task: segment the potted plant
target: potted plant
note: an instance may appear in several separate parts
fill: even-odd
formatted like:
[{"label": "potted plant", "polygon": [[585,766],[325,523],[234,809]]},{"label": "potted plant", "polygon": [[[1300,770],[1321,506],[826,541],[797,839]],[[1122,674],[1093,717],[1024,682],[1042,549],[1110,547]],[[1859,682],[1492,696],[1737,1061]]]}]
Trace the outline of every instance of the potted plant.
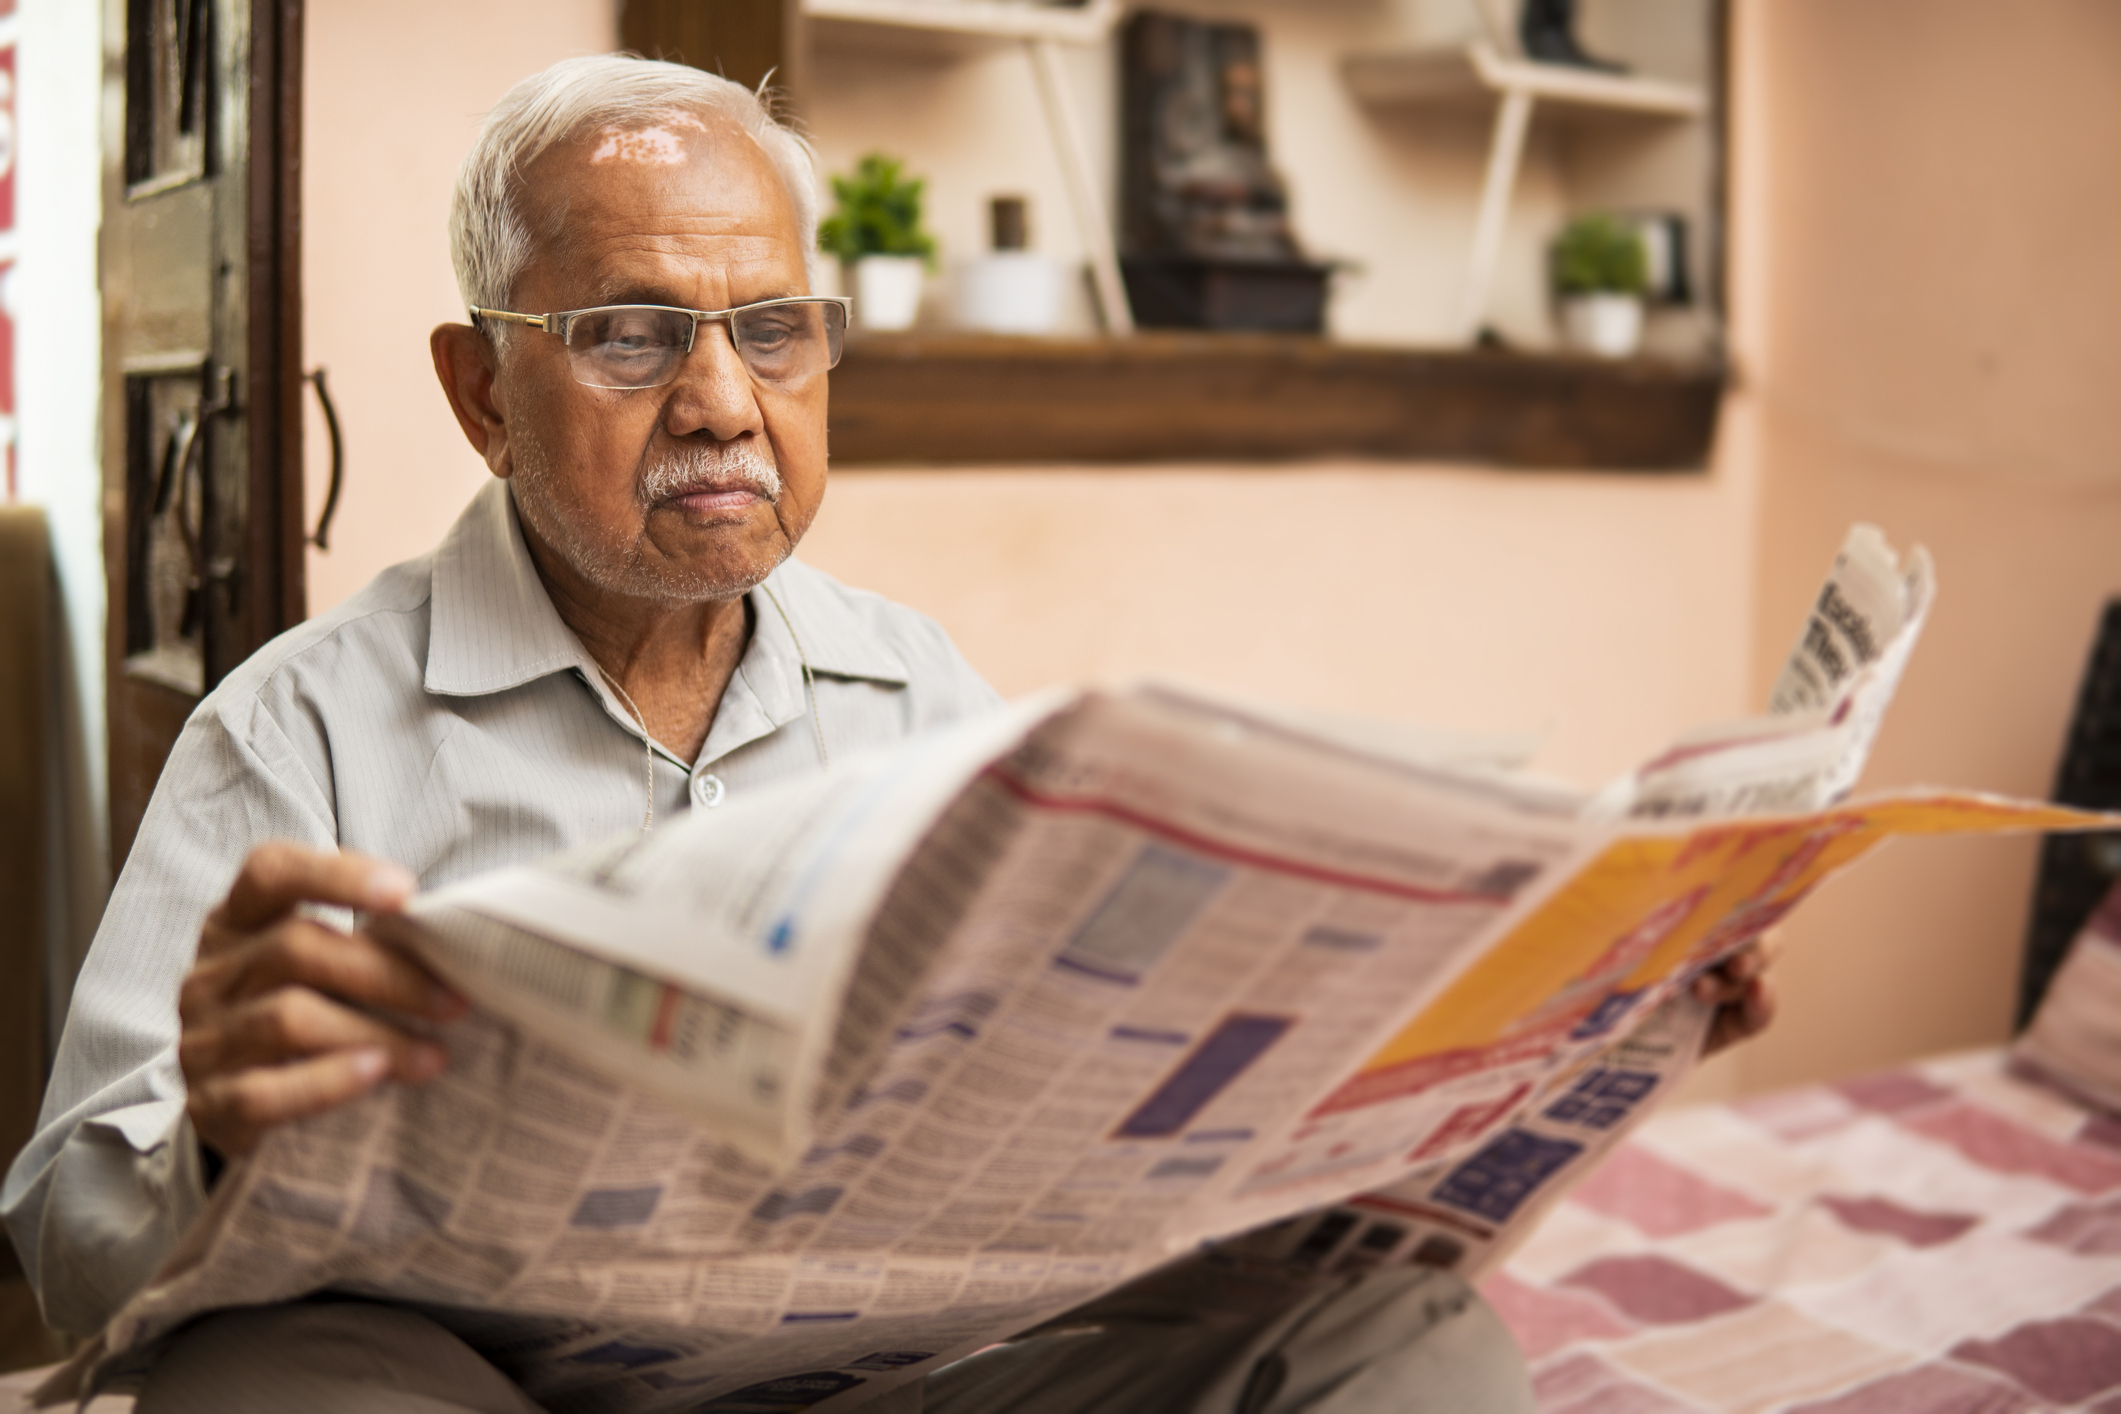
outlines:
[{"label": "potted plant", "polygon": [[923,276],[934,255],[935,241],[922,227],[923,180],[902,177],[903,162],[878,152],[862,157],[853,175],[831,179],[837,207],[819,227],[820,248],[838,257],[850,271],[858,326],[878,330],[902,330],[912,326],[918,311]]},{"label": "potted plant", "polygon": [[1609,214],[1593,213],[1576,217],[1565,226],[1554,247],[1553,267],[1565,338],[1571,346],[1603,357],[1628,357],[1640,347],[1643,319],[1643,299],[1649,267],[1642,235],[1633,226]]}]

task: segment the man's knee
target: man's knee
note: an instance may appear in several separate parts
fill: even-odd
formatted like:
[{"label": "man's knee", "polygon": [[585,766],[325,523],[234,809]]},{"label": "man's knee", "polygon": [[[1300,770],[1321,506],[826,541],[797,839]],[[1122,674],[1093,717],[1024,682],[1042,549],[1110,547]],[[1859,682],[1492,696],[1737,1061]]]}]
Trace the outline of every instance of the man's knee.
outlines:
[{"label": "man's knee", "polygon": [[1433,1268],[1401,1267],[1373,1271],[1321,1308],[1258,1366],[1261,1375],[1278,1386],[1271,1398],[1245,1401],[1238,1414],[1508,1414],[1533,1414],[1534,1398],[1523,1353],[1498,1315],[1463,1278]]},{"label": "man's knee", "polygon": [[300,1410],[302,1414],[364,1414],[384,1410],[421,1414],[536,1414],[536,1405],[465,1343],[429,1319],[401,1308],[369,1302],[305,1302],[225,1311],[204,1317],[177,1334],[150,1372],[135,1414],[248,1414],[252,1411]]},{"label": "man's knee", "polygon": [[1294,1290],[1279,1314],[1232,1323],[1221,1269],[1205,1261],[1158,1277],[1157,1295],[1192,1281],[1193,1307],[1108,1299],[1086,1308],[1087,1324],[1051,1330],[988,1351],[930,1376],[922,1385],[929,1414],[1322,1414],[1533,1414],[1533,1396],[1523,1355],[1499,1317],[1462,1278],[1430,1267],[1380,1268],[1355,1279]]}]

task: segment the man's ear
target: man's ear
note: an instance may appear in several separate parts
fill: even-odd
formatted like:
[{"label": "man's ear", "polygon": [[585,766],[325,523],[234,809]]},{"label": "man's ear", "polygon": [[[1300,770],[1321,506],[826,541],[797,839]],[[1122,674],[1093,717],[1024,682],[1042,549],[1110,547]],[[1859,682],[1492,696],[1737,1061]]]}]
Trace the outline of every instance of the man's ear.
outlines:
[{"label": "man's ear", "polygon": [[435,370],[451,409],[471,446],[478,451],[494,475],[506,479],[512,472],[506,419],[495,398],[495,352],[486,336],[467,324],[441,324],[430,335],[430,348]]}]

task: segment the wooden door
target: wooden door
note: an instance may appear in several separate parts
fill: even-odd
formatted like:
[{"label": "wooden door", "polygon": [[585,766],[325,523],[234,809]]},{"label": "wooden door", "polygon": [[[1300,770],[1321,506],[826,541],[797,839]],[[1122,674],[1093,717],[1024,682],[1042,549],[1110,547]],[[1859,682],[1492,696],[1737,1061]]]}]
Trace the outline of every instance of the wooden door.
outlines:
[{"label": "wooden door", "polygon": [[122,142],[107,143],[100,256],[104,322],[103,439],[112,867],[121,866],[174,738],[203,693],[255,649],[303,616],[299,236],[299,124],[302,0],[105,0],[107,110],[124,112]]}]

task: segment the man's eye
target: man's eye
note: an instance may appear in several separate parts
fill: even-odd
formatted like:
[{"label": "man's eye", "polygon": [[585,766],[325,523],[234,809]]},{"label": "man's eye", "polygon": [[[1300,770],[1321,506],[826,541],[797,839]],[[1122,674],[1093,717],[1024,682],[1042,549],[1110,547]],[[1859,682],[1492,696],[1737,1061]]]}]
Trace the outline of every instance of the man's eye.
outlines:
[{"label": "man's eye", "polygon": [[583,332],[589,345],[604,353],[629,354],[648,352],[664,347],[670,342],[669,333],[660,321],[640,315],[622,315],[605,316],[587,324]]}]

